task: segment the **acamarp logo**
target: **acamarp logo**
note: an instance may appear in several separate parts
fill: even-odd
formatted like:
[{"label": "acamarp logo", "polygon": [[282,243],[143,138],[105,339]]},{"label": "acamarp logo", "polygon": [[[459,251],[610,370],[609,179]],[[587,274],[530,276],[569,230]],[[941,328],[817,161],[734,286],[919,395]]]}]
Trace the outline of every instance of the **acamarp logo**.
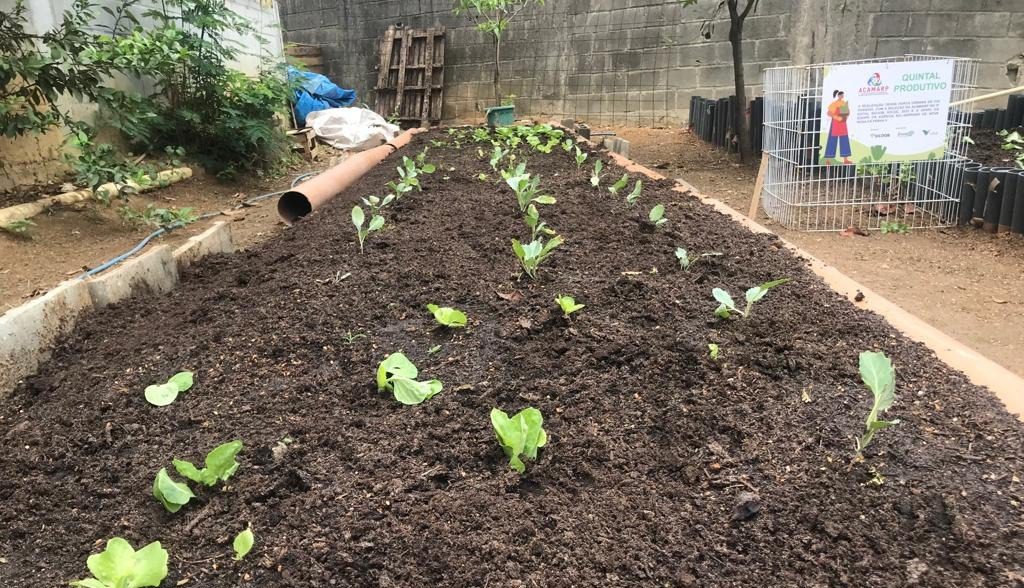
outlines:
[{"label": "acamarp logo", "polygon": [[881,95],[888,94],[889,86],[883,84],[880,73],[876,72],[868,78],[867,85],[858,89],[858,96]]},{"label": "acamarp logo", "polygon": [[882,84],[880,73],[876,72],[867,80],[867,85],[871,87],[880,87]]}]

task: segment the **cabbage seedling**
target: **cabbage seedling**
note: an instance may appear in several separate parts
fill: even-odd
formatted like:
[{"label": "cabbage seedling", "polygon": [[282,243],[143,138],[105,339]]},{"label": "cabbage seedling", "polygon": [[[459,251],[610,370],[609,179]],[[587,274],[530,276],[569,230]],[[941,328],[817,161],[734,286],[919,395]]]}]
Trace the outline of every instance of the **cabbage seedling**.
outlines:
[{"label": "cabbage seedling", "polygon": [[534,204],[553,204],[557,201],[554,197],[547,195],[539,195],[539,189],[540,177],[533,177],[525,171],[525,163],[521,163],[511,174],[503,172],[506,183],[515,192],[520,211],[525,213],[529,205]]},{"label": "cabbage seedling", "polygon": [[629,178],[628,174],[624,174],[617,182],[608,188],[609,192],[614,196],[618,194],[618,192],[627,186]]},{"label": "cabbage seedling", "polygon": [[562,311],[565,318],[569,318],[569,315],[582,309],[586,306],[585,305],[576,303],[572,296],[558,295],[555,300]]},{"label": "cabbage seedling", "polygon": [[661,204],[656,204],[649,212],[649,220],[656,228],[664,225],[668,220],[665,216],[665,207]]},{"label": "cabbage seedling", "polygon": [[234,557],[235,561],[239,561],[245,557],[251,550],[254,544],[254,535],[250,524],[246,529],[242,531],[234,538],[233,543]]},{"label": "cabbage seedling", "polygon": [[721,318],[728,318],[733,314],[738,314],[744,319],[750,316],[754,303],[763,298],[771,288],[784,284],[790,280],[787,278],[767,282],[749,289],[745,292],[746,306],[742,311],[737,308],[732,298],[727,291],[720,288],[714,288],[712,292],[714,297],[720,304],[714,313]]},{"label": "cabbage seedling", "polygon": [[159,541],[154,541],[136,552],[124,538],[115,537],[108,540],[104,551],[87,557],[87,567],[94,577],[71,582],[69,585],[84,588],[135,588],[158,587],[168,574],[168,553],[162,547]]},{"label": "cabbage seedling", "polygon": [[718,360],[720,353],[720,348],[718,344],[712,343],[708,344],[709,351],[709,355],[712,360]]},{"label": "cabbage seedling", "polygon": [[362,202],[369,208],[371,216],[379,215],[379,211],[395,200],[395,194],[389,194],[383,198],[373,195],[361,198]]},{"label": "cabbage seedling", "polygon": [[688,271],[690,267],[706,257],[720,256],[723,254],[719,252],[712,252],[700,254],[693,258],[690,257],[686,249],[680,247],[675,250],[675,255],[683,271]]},{"label": "cabbage seedling", "polygon": [[597,188],[599,187],[602,175],[601,174],[604,166],[603,161],[597,160],[595,163],[594,170],[590,180],[592,187]]},{"label": "cabbage seedling", "polygon": [[462,312],[453,308],[447,307],[440,307],[435,304],[428,304],[427,309],[431,312],[438,323],[446,327],[457,328],[465,327],[467,323],[467,316]]},{"label": "cabbage seedling", "polygon": [[417,405],[431,398],[442,391],[443,385],[439,380],[417,381],[418,369],[402,352],[397,352],[390,355],[379,364],[376,377],[378,391],[392,390],[396,401],[406,405]]},{"label": "cabbage seedling", "polygon": [[498,441],[501,445],[512,469],[521,474],[525,472],[525,465],[521,458],[536,459],[538,449],[545,446],[547,442],[547,436],[542,426],[543,420],[541,412],[536,408],[528,407],[510,418],[506,413],[496,408],[492,409],[490,417]]},{"label": "cabbage seedling", "polygon": [[536,279],[536,274],[540,265],[549,255],[554,249],[561,245],[564,241],[561,236],[555,236],[546,243],[544,243],[542,238],[538,237],[531,242],[524,245],[514,238],[512,241],[512,247],[524,270],[532,279]]},{"label": "cabbage seedling", "polygon": [[631,193],[626,196],[626,201],[629,206],[634,206],[637,204],[642,192],[643,184],[642,180],[637,180],[637,181]]},{"label": "cabbage seedling", "polygon": [[540,219],[538,210],[535,205],[531,203],[524,214],[524,222],[531,230],[531,240],[535,240],[541,234],[551,236],[555,235],[555,231],[551,229]]},{"label": "cabbage seedling", "polygon": [[588,154],[582,150],[577,146],[574,153],[574,157],[577,167],[577,169],[581,169],[583,163],[585,163],[588,158]]},{"label": "cabbage seedling", "polygon": [[168,475],[166,468],[162,468],[155,477],[152,491],[154,496],[165,508],[168,512],[176,513],[195,496],[187,484],[176,482]]},{"label": "cabbage seedling", "polygon": [[174,459],[172,463],[179,474],[195,482],[209,486],[213,486],[219,481],[226,481],[236,472],[240,465],[235,458],[243,447],[242,441],[236,440],[221,445],[209,452],[205,459],[205,467],[201,470],[190,462]]},{"label": "cabbage seedling", "polygon": [[872,440],[876,432],[899,423],[898,419],[890,421],[879,420],[879,414],[889,409],[895,400],[895,371],[889,358],[883,352],[862,352],[859,357],[859,369],[862,380],[867,387],[872,391],[874,398],[873,406],[866,419],[864,435],[857,440],[856,446],[858,457]]},{"label": "cabbage seedling", "polygon": [[566,139],[562,144],[563,151],[568,152],[572,151],[573,147],[575,146],[575,142],[571,139]]},{"label": "cabbage seedling", "polygon": [[499,145],[495,145],[493,150],[492,155],[489,161],[490,165],[494,171],[498,171],[498,165],[503,157],[506,155],[507,151],[502,149]]},{"label": "cabbage seedling", "polygon": [[192,372],[188,371],[176,373],[166,383],[147,386],[144,391],[144,395],[147,401],[156,406],[165,406],[171,404],[177,397],[179,393],[186,391],[192,387],[194,381]]},{"label": "cabbage seedling", "polygon": [[352,221],[357,230],[357,236],[360,249],[360,253],[364,253],[364,244],[365,240],[370,233],[378,231],[382,229],[385,223],[385,219],[379,215],[374,215],[371,219],[368,225],[364,227],[365,219],[365,215],[361,207],[357,205],[352,210]]},{"label": "cabbage seedling", "polygon": [[386,185],[391,191],[394,195],[396,200],[400,199],[404,195],[412,190],[414,188],[412,186],[404,182],[399,182],[389,181]]}]

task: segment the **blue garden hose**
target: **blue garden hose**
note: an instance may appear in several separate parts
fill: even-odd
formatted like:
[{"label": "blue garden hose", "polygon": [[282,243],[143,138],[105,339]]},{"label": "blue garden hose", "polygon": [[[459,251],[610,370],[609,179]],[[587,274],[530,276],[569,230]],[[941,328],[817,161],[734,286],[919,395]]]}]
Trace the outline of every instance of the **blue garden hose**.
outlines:
[{"label": "blue garden hose", "polygon": [[[182,221],[178,221],[162,227],[150,234],[129,250],[83,273],[79,279],[83,279],[98,274],[122,262],[140,251],[153,239],[159,236],[170,232],[185,225]],[[270,198],[284,194],[288,190],[283,190],[252,197],[233,207],[237,209]],[[315,175],[320,172],[307,172],[294,178],[291,184],[291,189],[307,178]],[[201,215],[195,221],[218,216],[222,213],[214,212]]]}]

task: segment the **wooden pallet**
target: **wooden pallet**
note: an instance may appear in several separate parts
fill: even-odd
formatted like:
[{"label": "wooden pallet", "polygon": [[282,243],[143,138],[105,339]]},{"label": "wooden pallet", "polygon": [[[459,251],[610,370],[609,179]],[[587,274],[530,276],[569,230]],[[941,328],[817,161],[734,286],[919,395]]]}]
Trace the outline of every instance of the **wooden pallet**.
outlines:
[{"label": "wooden pallet", "polygon": [[408,29],[391,26],[380,39],[380,59],[377,83],[375,89],[375,111],[386,118],[398,120],[403,123],[418,123],[423,126],[440,121],[442,112],[445,41],[445,28]]}]

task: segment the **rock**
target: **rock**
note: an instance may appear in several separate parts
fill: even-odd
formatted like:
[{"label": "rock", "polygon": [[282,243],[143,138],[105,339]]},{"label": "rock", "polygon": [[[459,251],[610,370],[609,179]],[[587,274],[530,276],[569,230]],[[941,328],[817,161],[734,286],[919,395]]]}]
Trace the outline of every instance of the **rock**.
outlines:
[{"label": "rock", "polygon": [[758,494],[751,492],[743,492],[739,494],[733,510],[732,521],[744,521],[752,519],[761,511],[762,507],[761,499]]}]

